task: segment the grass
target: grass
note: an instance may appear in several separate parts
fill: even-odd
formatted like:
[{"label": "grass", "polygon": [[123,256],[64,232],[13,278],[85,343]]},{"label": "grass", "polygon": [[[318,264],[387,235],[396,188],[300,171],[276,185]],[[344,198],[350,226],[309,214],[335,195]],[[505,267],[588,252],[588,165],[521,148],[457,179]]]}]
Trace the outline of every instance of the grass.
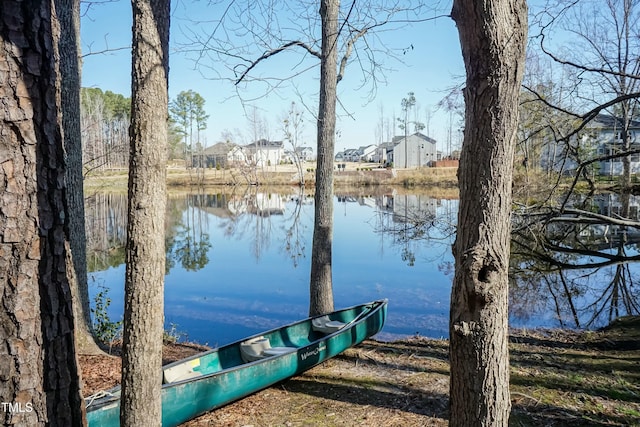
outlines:
[{"label": "grass", "polygon": [[[594,425],[640,426],[640,420],[640,356],[633,345],[629,345],[638,335],[640,328],[632,329],[615,328],[605,332],[589,332],[579,335],[569,332],[555,332],[551,335],[537,334],[530,339],[521,339],[511,345],[511,375],[512,395],[517,396],[512,415],[512,425],[526,426],[541,425]],[[637,347],[640,342],[635,340]]]},{"label": "grass", "polygon": [[[446,426],[448,422],[449,384],[448,341],[415,337],[409,339],[388,343],[369,340],[304,373],[186,423],[187,427],[252,425],[256,427],[285,426]],[[628,320],[607,330],[586,333],[552,330],[512,331],[510,349],[512,411],[509,425],[514,426],[559,426],[640,426],[640,328]],[[87,356],[81,359],[86,394],[116,385],[120,377],[120,359],[112,357]],[[192,344],[164,344],[165,364],[188,356],[206,349]]]},{"label": "grass", "polygon": [[[428,187],[443,188],[453,190],[457,189],[456,168],[425,168],[410,170],[398,170],[394,172],[390,170],[370,167],[360,167],[356,163],[345,171],[334,171],[334,184],[335,188],[354,187],[396,186],[411,189],[418,187]],[[198,177],[195,171],[182,168],[168,168],[167,173],[167,185],[170,190],[207,187],[244,185],[295,186],[300,183],[295,171],[288,166],[284,165],[273,171],[264,172],[260,171],[250,176],[236,169],[220,170],[206,169],[203,176]],[[127,170],[121,169],[92,174],[85,179],[85,192],[112,191],[126,191],[128,180]],[[312,189],[315,183],[315,173],[313,168],[309,168],[305,173],[305,187]]]}]

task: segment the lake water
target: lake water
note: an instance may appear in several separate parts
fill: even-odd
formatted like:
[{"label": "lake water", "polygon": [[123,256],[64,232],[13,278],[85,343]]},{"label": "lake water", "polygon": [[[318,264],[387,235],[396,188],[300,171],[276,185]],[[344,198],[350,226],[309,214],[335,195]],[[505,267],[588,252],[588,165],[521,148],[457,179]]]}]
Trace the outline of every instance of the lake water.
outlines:
[{"label": "lake water", "polygon": [[[168,200],[167,237],[167,272],[165,280],[165,320],[167,329],[174,327],[185,339],[211,345],[219,345],[307,317],[313,216],[313,196],[300,194],[296,188],[288,192],[269,192],[256,188],[246,188],[227,193],[171,195]],[[334,209],[333,280],[335,308],[340,308],[382,298],[388,298],[388,319],[379,339],[390,340],[417,334],[437,338],[448,336],[448,315],[453,269],[452,247],[458,201],[388,190],[379,194],[336,194]],[[126,196],[113,194],[96,194],[87,203],[87,216],[90,253],[90,296],[92,300],[102,287],[108,288],[111,301],[109,315],[113,321],[122,318],[124,279],[123,249],[126,226]],[[563,312],[555,305],[540,304],[543,299],[526,292],[522,298],[512,294],[511,325],[519,327],[555,327],[563,325]],[[527,309],[529,297],[537,302]]]}]

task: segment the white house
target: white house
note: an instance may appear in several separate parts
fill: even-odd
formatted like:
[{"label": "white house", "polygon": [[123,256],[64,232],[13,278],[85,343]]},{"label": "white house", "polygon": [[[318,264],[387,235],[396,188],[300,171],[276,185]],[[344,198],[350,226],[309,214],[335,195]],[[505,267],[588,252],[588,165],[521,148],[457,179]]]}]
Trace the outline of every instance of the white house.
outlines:
[{"label": "white house", "polygon": [[335,161],[362,162],[378,162],[378,147],[373,144],[369,144],[371,145],[361,146],[357,149],[347,149],[335,155]]},{"label": "white house", "polygon": [[372,145],[362,146],[358,148],[359,161],[366,162],[370,162],[374,161],[374,159],[376,152],[376,145],[370,144]]},{"label": "white house", "polygon": [[416,168],[428,166],[432,166],[439,158],[435,140],[419,132],[417,132],[406,137],[404,136],[396,136],[392,139],[391,144],[388,144],[391,148],[387,150],[387,161],[391,163],[397,168]]},{"label": "white house", "polygon": [[269,141],[265,139],[261,139],[253,143],[244,146],[243,148],[247,156],[248,161],[258,167],[275,166],[281,163],[285,158],[285,152],[282,141]]},{"label": "white house", "polygon": [[311,161],[315,160],[315,156],[312,147],[296,147],[296,152],[299,159],[303,161]]},{"label": "white house", "polygon": [[376,146],[376,150],[371,161],[383,164],[388,164],[388,154],[393,152],[393,148],[394,144],[390,141]]}]

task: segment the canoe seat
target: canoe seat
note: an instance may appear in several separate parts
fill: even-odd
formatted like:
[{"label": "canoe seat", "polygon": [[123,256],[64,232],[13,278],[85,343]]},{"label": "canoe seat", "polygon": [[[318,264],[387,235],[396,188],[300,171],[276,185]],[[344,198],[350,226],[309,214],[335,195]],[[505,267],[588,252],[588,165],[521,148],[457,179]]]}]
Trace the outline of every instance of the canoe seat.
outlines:
[{"label": "canoe seat", "polygon": [[312,329],[318,332],[329,334],[333,333],[343,328],[346,324],[342,322],[338,321],[332,321],[327,315],[312,319]]},{"label": "canoe seat", "polygon": [[259,336],[243,342],[240,344],[241,356],[244,362],[250,362],[265,358],[277,356],[298,350],[296,347],[271,347],[269,339],[262,336]]},{"label": "canoe seat", "polygon": [[191,367],[186,364],[182,364],[169,368],[163,370],[163,383],[167,384],[170,383],[181,381],[201,376],[202,374],[193,370]]}]

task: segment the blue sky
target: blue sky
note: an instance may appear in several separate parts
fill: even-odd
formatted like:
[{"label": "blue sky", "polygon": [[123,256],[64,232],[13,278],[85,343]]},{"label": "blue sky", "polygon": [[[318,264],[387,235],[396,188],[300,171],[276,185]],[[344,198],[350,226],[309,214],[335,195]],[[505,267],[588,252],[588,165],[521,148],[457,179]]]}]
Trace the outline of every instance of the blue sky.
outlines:
[{"label": "blue sky", "polygon": [[[375,100],[368,101],[369,88],[359,89],[361,74],[354,61],[338,86],[341,105],[338,122],[339,136],[336,142],[336,151],[377,142],[375,128],[380,119],[380,108],[384,108],[384,116],[400,116],[402,99],[411,91],[415,92],[420,111],[419,120],[426,122],[426,111],[430,109],[429,136],[437,140],[439,149],[446,150],[449,127],[449,113],[438,111],[436,105],[444,96],[447,89],[461,82],[464,72],[457,31],[452,19],[445,17],[383,34],[383,43],[392,48],[414,46],[402,57],[403,63],[388,58],[384,65],[388,68],[386,85],[378,85]],[[222,131],[237,129],[244,134],[247,144],[250,133],[241,98],[258,100],[244,105],[255,106],[260,115],[269,123],[269,139],[282,140],[281,119],[291,101],[302,102],[291,85],[263,98],[261,85],[252,83],[238,89],[229,81],[212,78],[211,67],[221,70],[220,64],[202,62],[207,68],[195,69],[193,59],[176,50],[185,39],[185,35],[194,29],[193,17],[201,21],[214,21],[222,15],[225,4],[212,5],[208,2],[172,1],[171,44],[169,94],[171,100],[180,92],[191,89],[202,95],[206,102],[205,107],[210,116],[204,138],[207,147],[221,140]],[[116,49],[131,46],[131,5],[129,1],[118,0],[93,6],[83,14],[81,25],[81,44],[84,56],[82,82],[83,87],[97,87],[130,96],[130,49],[123,49],[101,54],[95,53],[108,49]],[[318,84],[319,66],[315,66],[294,81],[295,87],[307,105],[317,109],[316,93]],[[262,63],[255,71],[260,74],[270,75],[288,71],[295,56],[277,55]],[[315,121],[309,113],[305,113],[304,142],[315,149]],[[452,125],[454,144],[460,136],[457,122]],[[403,133],[395,126],[395,134]]]}]

